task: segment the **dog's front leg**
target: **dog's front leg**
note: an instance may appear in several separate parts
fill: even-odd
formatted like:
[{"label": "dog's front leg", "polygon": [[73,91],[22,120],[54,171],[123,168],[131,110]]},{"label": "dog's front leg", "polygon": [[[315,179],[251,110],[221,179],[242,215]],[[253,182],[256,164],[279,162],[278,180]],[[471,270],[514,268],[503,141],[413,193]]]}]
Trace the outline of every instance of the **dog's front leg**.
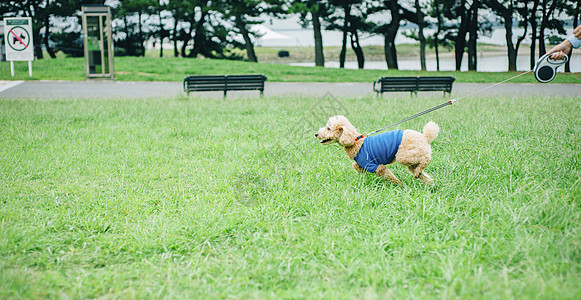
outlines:
[{"label": "dog's front leg", "polygon": [[390,170],[384,165],[379,165],[375,172],[377,175],[385,179],[398,184],[401,184],[401,181],[393,174],[391,170]]},{"label": "dog's front leg", "polygon": [[353,162],[353,167],[357,172],[361,173],[365,173],[365,170],[359,166],[356,162]]}]

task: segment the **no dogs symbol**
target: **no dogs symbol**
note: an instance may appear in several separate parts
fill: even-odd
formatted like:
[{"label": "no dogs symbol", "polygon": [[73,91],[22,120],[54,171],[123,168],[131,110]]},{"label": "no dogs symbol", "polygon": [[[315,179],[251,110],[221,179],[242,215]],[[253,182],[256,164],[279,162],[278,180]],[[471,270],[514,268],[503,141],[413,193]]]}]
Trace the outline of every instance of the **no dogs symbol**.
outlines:
[{"label": "no dogs symbol", "polygon": [[26,50],[29,45],[30,45],[30,41],[31,41],[29,32],[22,27],[20,26],[16,26],[11,29],[10,28],[8,39],[8,44],[13,50],[17,51],[21,51]]}]

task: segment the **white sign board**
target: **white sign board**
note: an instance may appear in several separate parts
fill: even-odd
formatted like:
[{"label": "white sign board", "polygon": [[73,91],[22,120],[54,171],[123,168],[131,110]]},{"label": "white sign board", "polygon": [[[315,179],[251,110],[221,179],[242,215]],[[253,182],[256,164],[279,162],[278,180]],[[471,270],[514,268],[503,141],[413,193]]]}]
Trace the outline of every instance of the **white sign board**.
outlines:
[{"label": "white sign board", "polygon": [[4,18],[4,29],[6,56],[6,61],[30,61],[34,60],[34,50],[31,18],[27,17],[22,18]]}]

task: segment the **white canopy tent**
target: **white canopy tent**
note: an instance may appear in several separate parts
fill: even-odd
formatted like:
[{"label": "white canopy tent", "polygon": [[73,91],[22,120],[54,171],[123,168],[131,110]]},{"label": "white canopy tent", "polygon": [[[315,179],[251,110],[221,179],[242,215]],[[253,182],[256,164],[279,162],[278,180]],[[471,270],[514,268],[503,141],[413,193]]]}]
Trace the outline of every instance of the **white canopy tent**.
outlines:
[{"label": "white canopy tent", "polygon": [[255,46],[262,46],[277,45],[282,43],[285,44],[291,41],[292,39],[285,35],[276,32],[270,29],[263,25],[257,24],[251,26],[251,31],[254,32],[259,36],[254,39]]}]

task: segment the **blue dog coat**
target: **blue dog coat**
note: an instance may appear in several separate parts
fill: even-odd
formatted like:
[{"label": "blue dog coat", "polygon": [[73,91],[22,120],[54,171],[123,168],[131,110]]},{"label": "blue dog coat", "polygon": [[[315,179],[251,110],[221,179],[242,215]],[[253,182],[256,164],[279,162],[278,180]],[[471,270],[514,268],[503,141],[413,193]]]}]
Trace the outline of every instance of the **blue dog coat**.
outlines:
[{"label": "blue dog coat", "polygon": [[354,159],[359,166],[371,173],[375,172],[379,165],[380,164],[386,165],[390,163],[394,160],[402,139],[403,133],[401,130],[395,130],[378,135],[370,136],[365,138],[363,144]]}]

